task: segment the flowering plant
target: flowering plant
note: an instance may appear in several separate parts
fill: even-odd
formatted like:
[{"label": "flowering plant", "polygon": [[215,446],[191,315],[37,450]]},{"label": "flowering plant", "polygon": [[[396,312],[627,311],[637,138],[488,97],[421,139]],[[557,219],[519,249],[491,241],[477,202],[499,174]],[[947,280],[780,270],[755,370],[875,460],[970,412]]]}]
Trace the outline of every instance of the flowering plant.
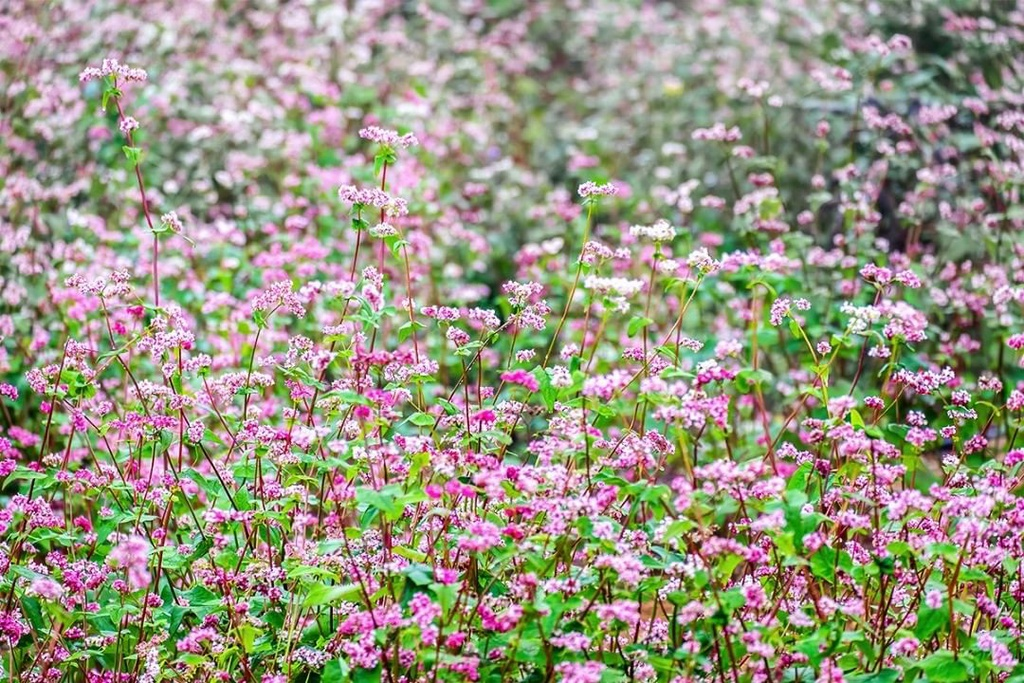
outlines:
[{"label": "flowering plant", "polygon": [[[957,11],[925,1],[913,18],[886,3],[840,37],[841,19],[859,8],[838,0],[814,8],[763,0],[741,36],[721,29],[743,12],[700,1],[694,22],[678,7],[639,3],[628,17],[615,2],[561,3],[365,3],[228,11],[199,3],[123,8],[67,3],[50,14],[28,3],[4,20],[14,59],[1,62],[3,129],[11,151],[0,163],[0,477],[0,665],[10,680],[98,683],[420,681],[654,681],[750,683],[1019,680],[1024,578],[1024,256],[1019,85],[1020,11]],[[130,58],[90,61],[121,36]]]}]

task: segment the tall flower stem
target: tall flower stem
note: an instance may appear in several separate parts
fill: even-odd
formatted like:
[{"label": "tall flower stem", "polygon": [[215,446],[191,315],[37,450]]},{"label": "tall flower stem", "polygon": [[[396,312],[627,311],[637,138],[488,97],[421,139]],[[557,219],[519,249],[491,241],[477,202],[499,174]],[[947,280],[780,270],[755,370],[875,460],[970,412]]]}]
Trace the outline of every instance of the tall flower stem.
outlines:
[{"label": "tall flower stem", "polygon": [[[158,263],[159,259],[159,235],[154,226],[141,169],[141,164],[136,156],[134,163],[134,171],[140,195],[145,220],[153,236],[153,247],[152,266],[154,306],[158,308],[160,304],[160,293]],[[125,137],[130,148],[135,148],[134,139],[130,129],[125,124],[127,118],[124,113],[119,97],[113,97]]]},{"label": "tall flower stem", "polygon": [[583,254],[589,239],[592,225],[593,207],[594,205],[592,201],[588,206],[588,213],[582,243],[580,249],[580,256],[577,262],[576,273],[559,322],[553,335],[545,356],[542,367],[546,368],[566,320],[579,284],[583,265]]}]

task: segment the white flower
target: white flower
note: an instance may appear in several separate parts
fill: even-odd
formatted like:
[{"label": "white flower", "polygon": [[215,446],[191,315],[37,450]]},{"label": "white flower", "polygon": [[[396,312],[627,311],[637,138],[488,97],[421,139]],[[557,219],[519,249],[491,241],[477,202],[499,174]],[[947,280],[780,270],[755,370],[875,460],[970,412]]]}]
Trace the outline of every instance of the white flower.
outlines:
[{"label": "white flower", "polygon": [[630,233],[637,237],[650,239],[655,242],[668,242],[674,239],[676,235],[676,230],[668,221],[661,219],[650,226],[636,225],[630,227]]}]

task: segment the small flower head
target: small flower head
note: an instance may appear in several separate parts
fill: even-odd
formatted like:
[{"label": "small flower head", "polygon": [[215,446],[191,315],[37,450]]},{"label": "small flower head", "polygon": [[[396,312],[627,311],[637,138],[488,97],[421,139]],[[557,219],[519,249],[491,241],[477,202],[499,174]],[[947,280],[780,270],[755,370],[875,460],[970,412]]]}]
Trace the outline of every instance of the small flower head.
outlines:
[{"label": "small flower head", "polygon": [[588,181],[579,186],[578,191],[580,197],[586,198],[596,198],[602,196],[612,196],[616,194],[618,190],[613,183],[598,184],[593,182]]},{"label": "small flower head", "polygon": [[630,227],[630,233],[634,236],[651,240],[657,243],[672,241],[676,235],[676,229],[667,221],[662,219],[649,226],[639,225],[634,225]]},{"label": "small flower head", "polygon": [[100,68],[88,67],[81,72],[79,78],[80,82],[84,82],[101,79],[107,77],[112,77],[116,83],[135,82],[144,82],[147,78],[146,70],[130,67],[121,63],[116,59],[104,59]]},{"label": "small flower head", "polygon": [[419,141],[413,133],[409,133],[402,135],[396,131],[382,128],[377,126],[370,126],[359,130],[359,136],[364,139],[376,142],[382,145],[392,148],[399,148],[406,149],[410,147],[418,145]]}]

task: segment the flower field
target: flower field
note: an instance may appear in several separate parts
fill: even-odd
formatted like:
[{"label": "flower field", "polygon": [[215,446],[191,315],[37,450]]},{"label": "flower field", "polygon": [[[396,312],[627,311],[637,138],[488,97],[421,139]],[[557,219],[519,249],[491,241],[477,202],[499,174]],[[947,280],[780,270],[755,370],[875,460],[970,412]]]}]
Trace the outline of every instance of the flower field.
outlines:
[{"label": "flower field", "polygon": [[1024,683],[1024,9],[998,0],[591,0],[11,1],[0,12],[0,677],[16,683],[664,682],[681,683]]}]

